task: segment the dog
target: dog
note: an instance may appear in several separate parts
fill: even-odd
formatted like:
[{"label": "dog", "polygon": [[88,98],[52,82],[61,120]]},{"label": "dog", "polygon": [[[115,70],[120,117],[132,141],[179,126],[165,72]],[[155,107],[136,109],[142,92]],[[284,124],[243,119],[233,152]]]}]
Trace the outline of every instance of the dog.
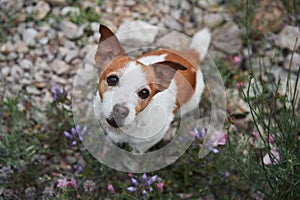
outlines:
[{"label": "dog", "polygon": [[95,114],[101,126],[110,140],[115,143],[126,143],[135,151],[143,153],[156,144],[164,137],[172,122],[176,116],[182,116],[196,108],[200,101],[205,86],[202,73],[199,64],[204,58],[209,47],[211,36],[207,28],[204,29],[195,34],[189,49],[185,51],[177,51],[169,49],[161,49],[150,52],[133,59],[127,56],[117,37],[109,28],[104,25],[100,25],[99,31],[100,37],[97,49],[95,55],[95,60],[96,66],[99,70],[99,78],[97,90],[94,102],[94,108]]}]

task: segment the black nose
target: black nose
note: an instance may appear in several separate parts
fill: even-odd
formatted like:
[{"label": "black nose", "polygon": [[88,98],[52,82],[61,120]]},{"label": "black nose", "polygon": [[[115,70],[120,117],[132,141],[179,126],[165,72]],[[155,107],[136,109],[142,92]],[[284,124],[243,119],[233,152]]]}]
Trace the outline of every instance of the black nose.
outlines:
[{"label": "black nose", "polygon": [[119,119],[123,119],[127,117],[129,113],[129,109],[126,107],[119,104],[116,104],[113,108],[113,115],[114,117]]}]

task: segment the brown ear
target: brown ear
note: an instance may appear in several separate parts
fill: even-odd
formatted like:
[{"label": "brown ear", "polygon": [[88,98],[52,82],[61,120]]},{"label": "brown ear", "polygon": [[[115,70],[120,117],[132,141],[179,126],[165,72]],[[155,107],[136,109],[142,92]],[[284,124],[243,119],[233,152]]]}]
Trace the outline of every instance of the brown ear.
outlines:
[{"label": "brown ear", "polygon": [[184,70],[188,69],[179,63],[170,61],[161,61],[163,62],[154,63],[150,66],[152,66],[156,77],[158,82],[157,84],[159,92],[169,87],[170,84],[177,70]]},{"label": "brown ear", "polygon": [[98,45],[96,54],[95,55],[95,61],[97,66],[100,71],[102,67],[106,65],[115,58],[123,54],[125,54],[125,50],[122,47],[117,38],[109,28],[104,25],[100,25],[99,29],[100,37]]}]

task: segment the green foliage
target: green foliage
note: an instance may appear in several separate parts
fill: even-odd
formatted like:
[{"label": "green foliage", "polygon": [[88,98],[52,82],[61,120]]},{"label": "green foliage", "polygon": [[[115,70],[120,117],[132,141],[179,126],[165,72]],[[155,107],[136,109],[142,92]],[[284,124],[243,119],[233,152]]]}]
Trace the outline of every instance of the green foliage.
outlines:
[{"label": "green foliage", "polygon": [[86,22],[99,22],[100,16],[100,14],[96,12],[95,8],[91,8],[87,10],[83,10],[81,9],[79,14],[74,12],[70,12],[69,15],[69,17],[70,21],[76,24],[82,24]]}]

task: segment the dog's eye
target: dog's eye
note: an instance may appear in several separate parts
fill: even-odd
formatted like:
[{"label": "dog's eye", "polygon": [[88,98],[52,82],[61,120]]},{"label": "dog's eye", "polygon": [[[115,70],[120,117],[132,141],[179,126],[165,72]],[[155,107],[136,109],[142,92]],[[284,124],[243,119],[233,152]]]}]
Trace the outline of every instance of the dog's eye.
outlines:
[{"label": "dog's eye", "polygon": [[116,86],[117,82],[118,84],[119,79],[116,75],[112,75],[108,77],[107,78],[107,84],[110,86]]},{"label": "dog's eye", "polygon": [[149,90],[144,88],[145,89],[143,89],[138,92],[138,96],[142,99],[145,99],[149,97]]}]

